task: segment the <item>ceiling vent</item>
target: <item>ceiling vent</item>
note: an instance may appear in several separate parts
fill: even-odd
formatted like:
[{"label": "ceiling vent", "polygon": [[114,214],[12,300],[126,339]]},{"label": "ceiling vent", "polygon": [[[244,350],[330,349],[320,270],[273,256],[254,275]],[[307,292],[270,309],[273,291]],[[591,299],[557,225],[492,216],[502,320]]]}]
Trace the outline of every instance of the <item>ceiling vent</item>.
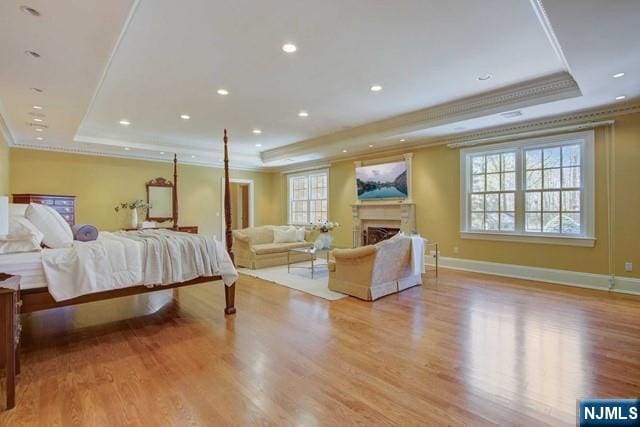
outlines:
[{"label": "ceiling vent", "polygon": [[27,49],[24,53],[29,56],[33,57],[34,58],[40,58],[41,56],[40,54],[34,51],[28,50]]},{"label": "ceiling vent", "polygon": [[38,17],[41,16],[40,12],[35,9],[28,6],[23,6],[25,5],[19,7],[21,11],[30,15]]},{"label": "ceiling vent", "polygon": [[45,114],[37,112],[29,112],[28,114],[34,117],[45,117]]},{"label": "ceiling vent", "polygon": [[523,114],[520,110],[516,110],[518,111],[515,111],[500,113],[501,116],[505,118],[513,118],[518,117],[523,115]]},{"label": "ceiling vent", "polygon": [[41,128],[48,128],[48,125],[43,124],[41,123],[37,123],[27,122],[27,125],[32,127]]}]

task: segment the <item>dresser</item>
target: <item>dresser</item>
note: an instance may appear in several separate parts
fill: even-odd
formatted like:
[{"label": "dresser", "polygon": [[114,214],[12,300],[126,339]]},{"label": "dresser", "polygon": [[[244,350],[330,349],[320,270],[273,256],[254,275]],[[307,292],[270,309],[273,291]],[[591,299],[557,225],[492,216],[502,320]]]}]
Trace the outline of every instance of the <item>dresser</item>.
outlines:
[{"label": "dresser", "polygon": [[13,194],[13,203],[25,204],[34,203],[38,203],[50,206],[51,207],[61,214],[61,215],[70,226],[74,226],[76,211],[75,202],[76,196],[55,195],[33,194]]},{"label": "dresser", "polygon": [[6,274],[0,272],[0,367],[4,369],[6,385],[5,387],[6,393],[6,409],[10,409],[14,407],[15,403],[15,389],[16,375],[20,373],[19,353],[20,335],[21,330],[19,314],[20,308],[20,277]]}]

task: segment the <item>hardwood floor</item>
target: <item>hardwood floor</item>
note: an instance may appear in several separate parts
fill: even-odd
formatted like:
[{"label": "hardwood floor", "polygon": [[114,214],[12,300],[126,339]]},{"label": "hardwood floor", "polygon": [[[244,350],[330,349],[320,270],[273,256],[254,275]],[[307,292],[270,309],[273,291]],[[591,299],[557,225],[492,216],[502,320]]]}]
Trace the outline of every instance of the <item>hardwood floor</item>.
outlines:
[{"label": "hardwood floor", "polygon": [[24,318],[22,372],[18,380],[16,409],[0,412],[0,425],[151,425],[399,425],[575,425],[576,399],[583,397],[637,397],[640,393],[640,298],[476,274],[442,270],[437,281],[430,276],[425,285],[369,303],[350,298],[331,302],[243,275],[237,286],[237,315],[225,319],[223,286],[203,284],[171,291],[38,312]]}]

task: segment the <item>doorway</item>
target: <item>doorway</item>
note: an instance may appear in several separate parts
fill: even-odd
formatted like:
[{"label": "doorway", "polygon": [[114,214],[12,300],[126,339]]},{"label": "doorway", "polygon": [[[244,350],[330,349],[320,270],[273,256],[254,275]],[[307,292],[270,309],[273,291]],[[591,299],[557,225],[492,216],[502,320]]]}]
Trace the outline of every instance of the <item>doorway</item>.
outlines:
[{"label": "doorway", "polygon": [[[231,228],[234,230],[245,228],[252,227],[254,223],[254,205],[253,180],[244,179],[230,178],[230,185]],[[221,236],[224,236],[225,225],[224,216],[224,181],[222,181],[221,192]]]}]

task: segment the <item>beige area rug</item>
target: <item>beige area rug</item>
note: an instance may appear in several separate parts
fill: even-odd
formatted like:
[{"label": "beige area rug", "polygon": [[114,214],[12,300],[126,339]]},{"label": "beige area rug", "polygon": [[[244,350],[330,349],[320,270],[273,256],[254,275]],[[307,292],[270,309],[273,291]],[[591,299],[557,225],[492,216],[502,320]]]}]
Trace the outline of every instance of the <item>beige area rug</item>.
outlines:
[{"label": "beige area rug", "polygon": [[265,280],[283,286],[297,290],[332,301],[348,297],[346,295],[328,290],[328,272],[325,260],[317,260],[314,272],[314,278],[311,280],[311,269],[303,267],[310,267],[310,261],[292,264],[290,274],[286,265],[253,270],[245,268],[238,268],[238,272]]}]

